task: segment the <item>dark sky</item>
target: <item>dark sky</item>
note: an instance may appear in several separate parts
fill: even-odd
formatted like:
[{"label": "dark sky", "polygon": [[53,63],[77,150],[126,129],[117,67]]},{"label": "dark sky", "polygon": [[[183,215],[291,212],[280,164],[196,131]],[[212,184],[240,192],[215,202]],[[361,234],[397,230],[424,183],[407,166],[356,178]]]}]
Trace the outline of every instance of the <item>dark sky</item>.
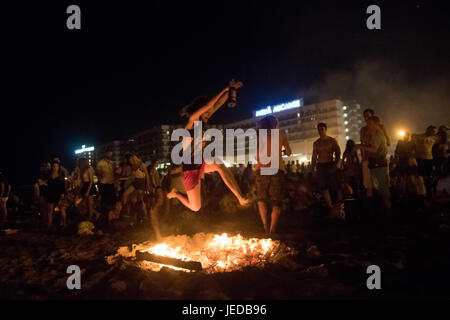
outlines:
[{"label": "dark sky", "polygon": [[[179,122],[178,109],[200,94],[212,94],[224,87],[230,78],[236,77],[244,81],[244,88],[239,92],[237,108],[220,110],[213,120],[218,123],[249,118],[252,110],[301,96],[307,104],[330,98],[356,98],[366,107],[374,107],[385,122],[393,127],[398,123],[420,131],[430,122],[443,120],[449,124],[450,58],[450,5],[432,1],[404,1],[376,2],[381,8],[382,30],[371,31],[366,28],[366,8],[373,2],[357,1],[270,1],[84,1],[13,1],[14,5],[1,4],[2,77],[4,81],[2,98],[1,135],[3,144],[0,169],[7,172],[13,182],[22,183],[34,181],[41,161],[57,153],[70,168],[73,150],[82,144],[96,144],[127,136],[156,124]],[[81,30],[67,30],[66,25],[66,7],[74,3],[81,7]]]}]

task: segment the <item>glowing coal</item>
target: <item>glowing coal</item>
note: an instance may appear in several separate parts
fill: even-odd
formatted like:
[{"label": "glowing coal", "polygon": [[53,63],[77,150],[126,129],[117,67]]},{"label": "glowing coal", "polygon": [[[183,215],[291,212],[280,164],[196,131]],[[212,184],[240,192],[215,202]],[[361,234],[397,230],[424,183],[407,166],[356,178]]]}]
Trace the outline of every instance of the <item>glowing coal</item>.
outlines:
[{"label": "glowing coal", "polygon": [[[120,257],[133,259],[136,255],[136,251],[147,252],[154,255],[179,259],[183,261],[195,261],[200,262],[203,270],[202,272],[208,273],[227,272],[241,270],[246,267],[251,266],[262,267],[269,263],[275,263],[281,258],[287,255],[295,253],[293,249],[287,247],[278,241],[270,239],[263,239],[253,238],[247,239],[238,234],[233,236],[226,234],[198,233],[191,237],[185,235],[173,236],[164,238],[158,243],[149,242],[133,245],[132,250],[127,247],[120,247],[116,255],[108,257],[108,263],[113,263]],[[165,266],[172,269],[189,272],[190,270],[175,267],[171,265],[166,265],[149,261],[134,261],[138,266],[143,269],[155,271],[160,271]]]}]

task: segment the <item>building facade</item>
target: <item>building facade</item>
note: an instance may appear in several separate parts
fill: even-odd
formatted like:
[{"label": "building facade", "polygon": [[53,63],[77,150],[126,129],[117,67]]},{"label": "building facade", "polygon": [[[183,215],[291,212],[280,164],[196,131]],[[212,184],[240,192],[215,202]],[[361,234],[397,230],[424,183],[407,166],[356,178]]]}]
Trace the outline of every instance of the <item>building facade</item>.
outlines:
[{"label": "building facade", "polygon": [[113,154],[113,158],[112,160],[118,167],[122,161],[127,153],[136,153],[136,146],[135,139],[131,138],[130,139],[120,140],[114,140],[97,147],[95,154],[95,158],[97,162],[102,159],[107,149],[111,149]]},{"label": "building facade", "polygon": [[[327,134],[336,139],[343,152],[345,148],[346,141],[353,138],[356,142],[359,141],[359,130],[361,126],[361,113],[359,104],[353,101],[351,105],[346,105],[342,101],[335,99],[313,104],[303,105],[302,100],[300,99],[290,102],[281,104],[277,106],[272,106],[253,112],[253,118],[235,122],[225,125],[225,128],[236,129],[240,128],[245,130],[249,128],[256,129],[258,121],[264,117],[271,114],[277,117],[279,121],[280,129],[286,132],[292,151],[291,157],[284,156],[284,161],[292,161],[307,162],[311,161],[313,144],[318,137],[317,125],[322,122],[328,126]],[[248,155],[249,140],[246,140],[245,147]],[[243,152],[243,148],[236,147],[236,151]],[[246,161],[256,161],[246,156]],[[256,135],[249,138],[256,139]]]},{"label": "building facade", "polygon": [[95,148],[94,146],[88,147],[85,146],[87,145],[81,145],[83,146],[79,149],[75,150],[74,155],[75,153],[76,166],[78,163],[79,159],[84,158],[88,159],[89,163],[91,166],[95,165]]},{"label": "building facade", "polygon": [[[227,165],[237,164],[237,154],[245,154],[244,164],[250,162],[255,163],[257,158],[249,156],[249,145],[251,140],[256,141],[256,134],[257,122],[265,116],[271,114],[278,118],[281,130],[285,131],[288,137],[292,151],[291,157],[284,156],[285,162],[292,161],[307,162],[311,161],[313,144],[318,137],[317,124],[322,122],[326,124],[328,128],[327,132],[329,136],[336,138],[343,153],[346,142],[349,138],[359,143],[359,131],[363,125],[360,105],[355,101],[350,101],[345,103],[338,99],[330,100],[304,106],[302,98],[293,101],[274,106],[269,106],[263,109],[253,112],[253,117],[223,125],[208,124],[206,129],[215,128],[222,131],[225,141],[229,142],[226,129],[243,129],[239,132],[235,132],[234,144],[229,146],[224,144],[223,155],[227,155],[227,148],[234,149],[234,158],[224,158]],[[173,130],[185,127],[182,125],[159,125],[135,134],[132,139],[113,141],[98,148],[97,157],[101,158],[107,147],[112,147],[113,151],[114,161],[119,164],[124,155],[128,152],[134,153],[147,164],[159,161],[159,168],[164,168],[170,164],[172,148],[181,141],[170,141]],[[243,145],[237,145],[238,138],[245,138]],[[255,129],[254,134],[248,134],[247,129]]]}]

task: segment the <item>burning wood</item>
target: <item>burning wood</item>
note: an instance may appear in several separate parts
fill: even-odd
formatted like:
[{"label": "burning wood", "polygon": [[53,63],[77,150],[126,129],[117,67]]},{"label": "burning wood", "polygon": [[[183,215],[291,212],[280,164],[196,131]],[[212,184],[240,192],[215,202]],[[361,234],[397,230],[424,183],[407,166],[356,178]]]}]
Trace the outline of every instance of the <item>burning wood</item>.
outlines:
[{"label": "burning wood", "polygon": [[191,237],[184,235],[166,237],[160,243],[147,242],[133,245],[131,250],[127,247],[120,247],[116,255],[108,257],[108,263],[113,264],[119,257],[131,258],[140,268],[159,272],[163,266],[186,272],[195,271],[201,271],[209,274],[213,273],[237,271],[249,266],[262,267],[268,263],[274,263],[286,255],[295,254],[294,250],[277,241],[271,239],[245,238],[240,235],[198,233]]},{"label": "burning wood", "polygon": [[173,266],[176,267],[196,271],[201,271],[202,267],[201,263],[196,261],[184,261],[180,259],[157,255],[146,252],[136,251],[136,260],[139,261],[145,260],[160,264]]}]

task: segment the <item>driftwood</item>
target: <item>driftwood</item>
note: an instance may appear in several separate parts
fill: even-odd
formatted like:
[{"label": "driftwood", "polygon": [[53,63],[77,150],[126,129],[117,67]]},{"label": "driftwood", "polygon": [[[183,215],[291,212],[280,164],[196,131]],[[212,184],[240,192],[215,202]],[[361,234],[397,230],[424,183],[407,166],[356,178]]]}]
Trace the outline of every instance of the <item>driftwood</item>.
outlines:
[{"label": "driftwood", "polygon": [[180,268],[197,271],[201,271],[202,267],[201,263],[196,261],[184,261],[180,259],[169,257],[156,255],[146,252],[136,251],[136,260],[139,261],[145,260],[161,264],[169,265]]}]

